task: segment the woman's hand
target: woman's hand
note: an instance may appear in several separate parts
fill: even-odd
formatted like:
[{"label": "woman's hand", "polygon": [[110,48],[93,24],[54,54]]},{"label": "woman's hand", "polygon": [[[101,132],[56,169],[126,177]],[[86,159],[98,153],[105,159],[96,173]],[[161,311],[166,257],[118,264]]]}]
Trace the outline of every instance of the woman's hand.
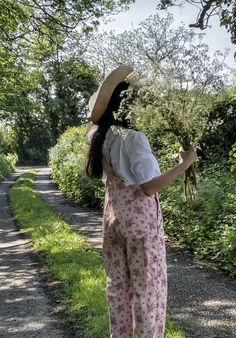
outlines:
[{"label": "woman's hand", "polygon": [[141,185],[141,187],[146,196],[150,196],[153,194],[162,190],[167,186],[177,179],[191,164],[197,160],[197,156],[195,151],[192,147],[190,150],[186,151],[180,150],[180,154],[181,162],[177,165],[163,174],[154,178],[150,181]]},{"label": "woman's hand", "polygon": [[179,152],[180,158],[180,162],[182,162],[188,167],[194,162],[198,160],[196,152],[193,148],[192,146],[189,150],[185,151],[181,148]]}]

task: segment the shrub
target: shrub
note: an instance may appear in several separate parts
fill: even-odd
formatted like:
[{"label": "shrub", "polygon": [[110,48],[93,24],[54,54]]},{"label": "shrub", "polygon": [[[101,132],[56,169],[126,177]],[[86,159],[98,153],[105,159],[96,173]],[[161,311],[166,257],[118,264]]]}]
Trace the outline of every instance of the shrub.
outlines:
[{"label": "shrub", "polygon": [[12,138],[12,130],[6,128],[0,127],[0,181],[1,181],[6,178],[9,174],[15,170],[15,166],[18,159],[17,155],[15,154],[14,153],[14,142]]},{"label": "shrub", "polygon": [[236,174],[236,142],[232,147],[232,149],[229,154],[230,155],[229,159],[229,163],[231,167],[230,166],[231,172]]},{"label": "shrub", "polygon": [[236,121],[236,88],[232,88],[222,92],[221,95],[217,95],[213,100],[213,104],[212,108],[209,112],[208,119],[200,144],[202,150],[204,154],[208,160],[213,160],[212,162],[225,159],[227,162],[229,152],[232,146],[236,141],[236,127],[235,129]]},{"label": "shrub", "polygon": [[0,153],[3,154],[7,155],[8,154],[14,154],[16,151],[15,135],[13,129],[5,127],[0,127]]},{"label": "shrub", "polygon": [[81,127],[68,129],[59,139],[57,145],[50,150],[49,156],[50,160],[49,161],[52,171],[52,177],[57,183],[60,189],[68,196],[85,206],[88,206],[94,208],[101,208],[103,203],[104,195],[104,186],[102,182],[98,180],[93,180],[88,177],[85,172],[85,160],[88,149],[88,145],[86,141],[86,134],[88,130],[88,126],[83,126]]},{"label": "shrub", "polygon": [[199,176],[197,197],[192,209],[184,200],[180,181],[176,184],[161,192],[161,201],[166,232],[170,238],[176,240],[186,246],[199,258],[207,259],[218,265],[223,269],[232,274],[236,275],[236,195],[235,176],[217,166],[212,166],[211,169],[205,168]]},{"label": "shrub", "polygon": [[15,170],[15,165],[17,161],[17,156],[13,154],[3,155],[5,154],[0,154],[0,181],[1,181],[6,178],[9,174]]}]

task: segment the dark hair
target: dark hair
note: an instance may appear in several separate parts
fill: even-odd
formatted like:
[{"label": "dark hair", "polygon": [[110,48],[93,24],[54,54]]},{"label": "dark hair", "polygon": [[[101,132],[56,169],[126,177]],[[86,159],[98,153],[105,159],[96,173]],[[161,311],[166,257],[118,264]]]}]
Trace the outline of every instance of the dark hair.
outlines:
[{"label": "dark hair", "polygon": [[127,90],[130,84],[126,82],[122,82],[117,85],[111,97],[106,110],[100,119],[98,123],[98,127],[93,136],[91,142],[90,148],[88,153],[86,167],[86,171],[87,175],[93,178],[102,178],[103,173],[102,156],[102,147],[108,130],[110,126],[115,125],[119,125],[125,128],[129,129],[134,128],[131,123],[126,117],[125,113],[121,115],[117,120],[113,113],[118,111],[122,100],[127,97]]}]

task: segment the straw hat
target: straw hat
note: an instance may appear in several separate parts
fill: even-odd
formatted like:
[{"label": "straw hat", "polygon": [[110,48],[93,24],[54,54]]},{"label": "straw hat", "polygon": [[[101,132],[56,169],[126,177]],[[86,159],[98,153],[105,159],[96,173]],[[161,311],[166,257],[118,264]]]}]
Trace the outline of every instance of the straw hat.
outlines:
[{"label": "straw hat", "polygon": [[110,99],[114,91],[118,84],[126,79],[130,74],[134,72],[133,67],[126,65],[120,65],[114,70],[108,73],[96,92],[90,97],[89,104],[90,120],[95,124],[97,124],[99,120],[106,110]]}]

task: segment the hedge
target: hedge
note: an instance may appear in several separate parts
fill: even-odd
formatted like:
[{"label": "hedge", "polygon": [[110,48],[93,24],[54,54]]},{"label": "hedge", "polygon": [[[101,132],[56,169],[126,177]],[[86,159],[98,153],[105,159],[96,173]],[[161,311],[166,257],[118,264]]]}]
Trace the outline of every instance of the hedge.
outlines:
[{"label": "hedge", "polygon": [[232,173],[235,173],[236,175],[236,142],[232,147],[231,151],[230,152],[230,157],[229,161],[231,168],[230,168]]},{"label": "hedge", "polygon": [[89,145],[86,141],[86,135],[88,130],[88,126],[84,126],[77,128],[69,128],[59,139],[58,143],[49,151],[49,166],[50,164],[53,179],[57,182],[59,188],[69,197],[85,206],[97,209],[102,207],[105,189],[103,183],[98,180],[92,180],[86,175],[85,168],[85,160]]},{"label": "hedge", "polygon": [[2,154],[0,154],[0,181],[4,180],[9,174],[15,170],[15,165],[17,161],[17,156],[13,154],[6,155]]}]

